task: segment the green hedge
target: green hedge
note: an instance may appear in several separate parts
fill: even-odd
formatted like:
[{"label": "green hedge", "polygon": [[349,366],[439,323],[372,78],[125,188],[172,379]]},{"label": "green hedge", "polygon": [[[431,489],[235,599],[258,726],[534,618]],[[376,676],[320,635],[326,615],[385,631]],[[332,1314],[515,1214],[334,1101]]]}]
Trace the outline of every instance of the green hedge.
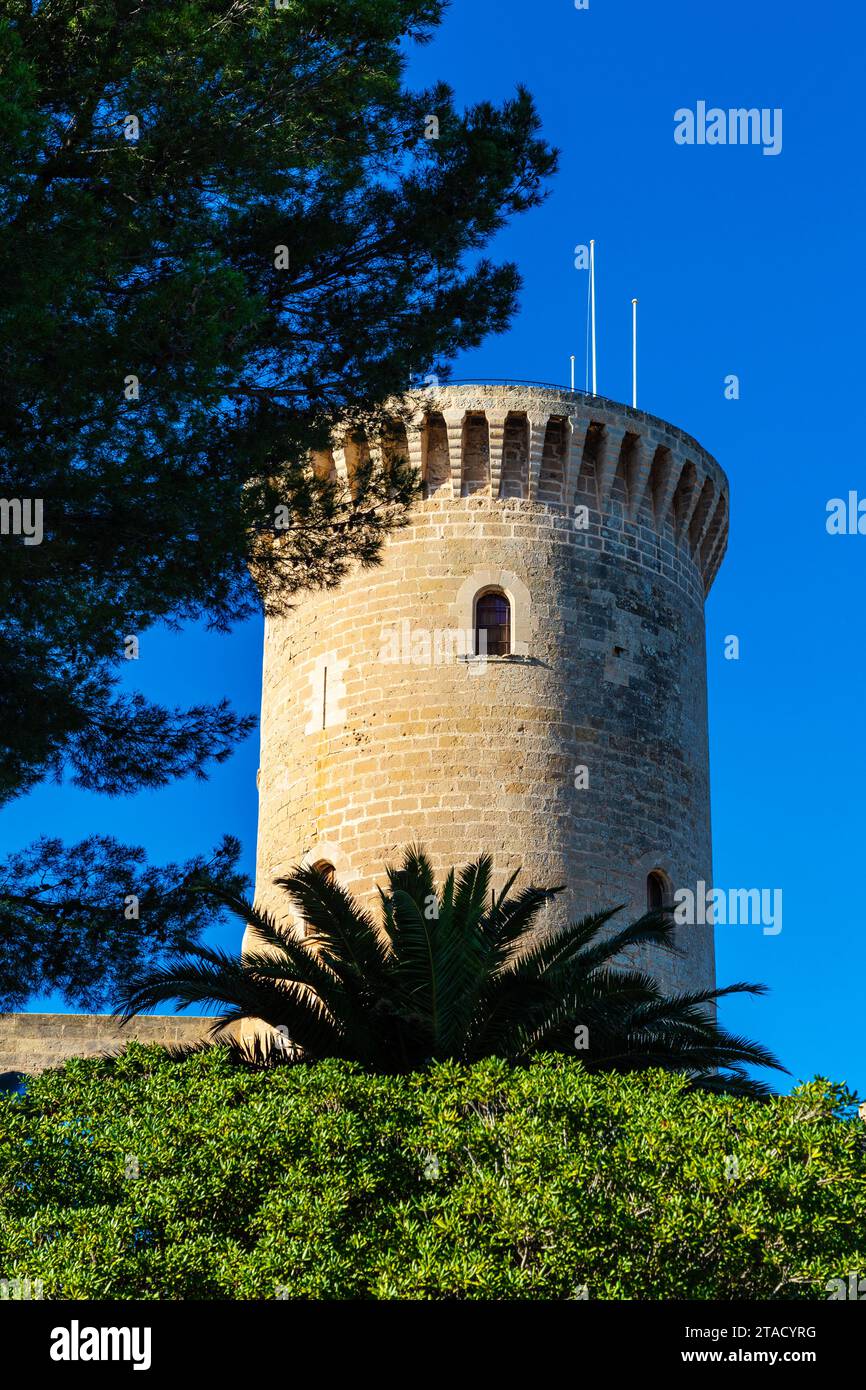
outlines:
[{"label": "green hedge", "polygon": [[684,1092],[682,1081],[671,1075],[590,1076],[572,1059],[545,1057],[520,1070],[492,1059],[468,1068],[446,1064],[414,1076],[382,1077],[339,1062],[256,1073],[238,1068],[217,1050],[173,1063],[158,1049],[132,1045],[118,1060],[73,1061],[32,1081],[25,1097],[0,1097],[0,1278],[43,1280],[44,1297],[145,1299],[400,1298],[827,1298],[827,1281],[866,1271],[866,1159],[863,1123],[844,1112],[851,1097],[819,1080],[766,1104]]}]

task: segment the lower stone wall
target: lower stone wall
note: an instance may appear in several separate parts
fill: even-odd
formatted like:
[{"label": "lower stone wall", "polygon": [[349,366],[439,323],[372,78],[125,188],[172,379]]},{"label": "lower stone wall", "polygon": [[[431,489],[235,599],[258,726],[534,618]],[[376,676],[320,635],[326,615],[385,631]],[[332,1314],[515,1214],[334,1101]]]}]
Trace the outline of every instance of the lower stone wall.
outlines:
[{"label": "lower stone wall", "polygon": [[129,1041],[165,1045],[189,1045],[205,1039],[213,1019],[206,1016],[138,1016],[123,1028],[113,1015],[15,1013],[0,1016],[0,1075],[7,1072],[32,1074],[60,1066],[71,1057],[90,1057],[119,1052]]}]

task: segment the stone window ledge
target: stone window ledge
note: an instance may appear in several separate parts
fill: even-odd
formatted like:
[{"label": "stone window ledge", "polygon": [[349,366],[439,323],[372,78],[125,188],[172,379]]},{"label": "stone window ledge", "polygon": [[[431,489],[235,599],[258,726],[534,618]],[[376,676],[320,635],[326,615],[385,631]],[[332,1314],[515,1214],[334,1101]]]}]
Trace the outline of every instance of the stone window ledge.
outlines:
[{"label": "stone window ledge", "polygon": [[474,664],[499,664],[506,665],[510,664],[521,665],[534,664],[537,659],[526,653],[510,653],[506,654],[488,654],[482,657],[475,656],[459,655],[456,659],[461,663],[469,665]]}]

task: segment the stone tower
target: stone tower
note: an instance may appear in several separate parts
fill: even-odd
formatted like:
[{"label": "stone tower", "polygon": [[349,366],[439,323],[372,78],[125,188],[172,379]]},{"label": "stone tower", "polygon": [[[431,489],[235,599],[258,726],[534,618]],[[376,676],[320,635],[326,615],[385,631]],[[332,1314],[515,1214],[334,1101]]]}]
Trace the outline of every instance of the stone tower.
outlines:
[{"label": "stone tower", "polygon": [[[425,394],[423,408],[397,444],[422,474],[425,492],[406,527],[387,542],[381,567],[352,574],[336,591],[303,597],[289,617],[267,621],[264,651],[257,893],[259,902],[284,915],[287,901],[272,881],[300,862],[325,863],[364,901],[404,845],[417,840],[431,853],[437,873],[490,851],[498,882],[519,866],[521,883],[568,886],[553,911],[574,914],[623,902],[634,917],[660,896],[712,879],[709,793],[704,600],[727,547],[728,483],[722,469],[690,436],[657,418],[611,401],[544,384],[454,384]],[[714,984],[712,929],[680,927],[681,959],[663,954],[641,960],[671,988],[701,988]],[[350,474],[354,448],[335,449],[325,466]]]}]

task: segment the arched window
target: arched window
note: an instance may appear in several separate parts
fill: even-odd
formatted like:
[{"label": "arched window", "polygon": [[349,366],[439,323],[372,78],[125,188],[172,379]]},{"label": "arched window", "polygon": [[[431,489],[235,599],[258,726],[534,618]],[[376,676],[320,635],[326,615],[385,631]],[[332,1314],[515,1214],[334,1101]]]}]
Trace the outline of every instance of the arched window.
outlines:
[{"label": "arched window", "polygon": [[[475,607],[475,650],[477,655],[508,655],[511,650],[511,613],[509,600],[502,590],[490,589],[483,592],[477,597]],[[483,632],[486,636],[486,643],[482,636]]]},{"label": "arched window", "polygon": [[654,870],[647,876],[647,911],[659,911],[672,908],[672,903],[669,882],[666,875],[661,870]]},{"label": "arched window", "polygon": [[463,580],[455,596],[454,615],[458,632],[465,635],[466,646],[472,646],[475,656],[483,657],[479,636],[481,631],[486,632],[486,651],[523,659],[529,656],[531,633],[531,595],[525,583],[518,574],[502,569],[477,568]]},{"label": "arched window", "polygon": [[[333,881],[335,874],[335,869],[333,864],[329,860],[322,859],[314,862],[311,867],[316,871],[324,876],[329,882]],[[314,934],[314,929],[310,924],[305,922],[303,928],[304,937],[308,937]]]}]

